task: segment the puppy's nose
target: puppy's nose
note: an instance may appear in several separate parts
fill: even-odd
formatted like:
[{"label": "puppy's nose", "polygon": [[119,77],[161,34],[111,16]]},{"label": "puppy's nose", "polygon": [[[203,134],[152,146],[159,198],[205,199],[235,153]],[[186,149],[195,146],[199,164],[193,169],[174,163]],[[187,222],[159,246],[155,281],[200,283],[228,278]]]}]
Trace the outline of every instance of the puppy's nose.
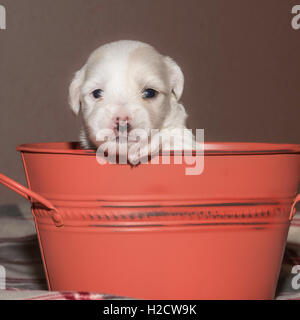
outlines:
[{"label": "puppy's nose", "polygon": [[121,117],[117,117],[115,118],[115,122],[116,126],[115,127],[117,131],[121,133],[125,132],[129,132],[131,129],[130,119],[129,117],[119,118]]}]

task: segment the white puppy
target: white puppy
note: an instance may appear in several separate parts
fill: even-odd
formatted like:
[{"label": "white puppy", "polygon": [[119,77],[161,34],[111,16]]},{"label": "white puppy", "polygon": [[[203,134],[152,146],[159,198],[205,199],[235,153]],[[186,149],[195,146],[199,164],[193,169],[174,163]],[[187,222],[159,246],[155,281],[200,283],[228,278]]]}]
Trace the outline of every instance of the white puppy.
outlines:
[{"label": "white puppy", "polygon": [[[150,45],[137,41],[122,40],[103,45],[92,53],[83,67],[76,73],[69,90],[69,103],[75,114],[81,114],[83,121],[83,129],[80,136],[81,146],[86,149],[99,147],[106,151],[112,152],[113,149],[118,154],[126,152],[130,162],[134,163],[138,159],[151,153],[169,149],[182,150],[182,143],[178,143],[178,136],[183,138],[184,132],[189,134],[185,129],[185,123],[187,115],[183,106],[179,102],[184,87],[184,76],[179,66],[169,57],[161,55]],[[174,128],[177,136],[171,144],[157,138],[158,134],[151,135],[151,143],[148,145],[151,129],[158,129],[161,137],[167,136]],[[192,149],[194,144],[193,136],[190,132],[190,137],[185,142],[185,149]],[[120,147],[120,142],[124,137],[128,137],[125,149]],[[147,134],[140,133],[142,128]]]}]

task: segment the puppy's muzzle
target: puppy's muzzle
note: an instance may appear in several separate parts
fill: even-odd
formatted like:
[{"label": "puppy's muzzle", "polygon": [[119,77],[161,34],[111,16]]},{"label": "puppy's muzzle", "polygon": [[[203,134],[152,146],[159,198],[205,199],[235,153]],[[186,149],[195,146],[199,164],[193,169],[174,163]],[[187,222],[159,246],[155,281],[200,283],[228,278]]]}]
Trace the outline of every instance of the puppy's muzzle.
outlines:
[{"label": "puppy's muzzle", "polygon": [[126,117],[122,119],[118,117],[116,117],[114,123],[115,121],[115,131],[119,134],[125,134],[126,132],[128,133],[132,128],[131,124],[130,123],[130,118],[128,117]]}]

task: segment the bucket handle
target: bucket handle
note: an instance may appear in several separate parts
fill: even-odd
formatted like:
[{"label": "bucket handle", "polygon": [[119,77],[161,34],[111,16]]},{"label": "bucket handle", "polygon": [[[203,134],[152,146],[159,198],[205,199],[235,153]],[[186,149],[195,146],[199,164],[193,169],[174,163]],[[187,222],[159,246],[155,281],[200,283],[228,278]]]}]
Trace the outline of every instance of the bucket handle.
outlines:
[{"label": "bucket handle", "polygon": [[14,191],[22,196],[28,200],[34,199],[36,201],[41,204],[48,209],[54,211],[55,213],[51,215],[53,221],[57,227],[63,226],[62,216],[58,213],[57,207],[56,209],[51,202],[35,192],[27,188],[15,181],[0,173],[0,183],[1,183]]},{"label": "bucket handle", "polygon": [[296,207],[296,205],[300,200],[300,194],[298,194],[294,200],[293,204],[292,204],[289,220],[291,221],[293,218],[296,212],[295,205]]}]

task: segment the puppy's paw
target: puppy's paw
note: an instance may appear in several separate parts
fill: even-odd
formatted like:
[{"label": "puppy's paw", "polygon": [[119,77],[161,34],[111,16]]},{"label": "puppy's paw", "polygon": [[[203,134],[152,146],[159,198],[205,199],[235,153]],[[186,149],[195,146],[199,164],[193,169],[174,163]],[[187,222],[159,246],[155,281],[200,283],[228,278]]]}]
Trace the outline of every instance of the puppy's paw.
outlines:
[{"label": "puppy's paw", "polygon": [[112,143],[108,142],[104,142],[98,147],[96,153],[97,157],[97,161],[101,164],[105,164],[108,162],[114,164],[118,163],[118,155],[115,148]]},{"label": "puppy's paw", "polygon": [[134,143],[136,144],[131,145],[128,151],[128,160],[130,164],[130,165],[135,166],[139,165],[142,161],[141,153],[141,147],[139,143]]},{"label": "puppy's paw", "polygon": [[158,143],[154,143],[153,141],[149,144],[140,144],[138,143],[133,145],[129,148],[128,155],[128,159],[131,164],[135,166],[142,163],[148,163],[154,158],[159,155],[160,149],[160,144]]}]

